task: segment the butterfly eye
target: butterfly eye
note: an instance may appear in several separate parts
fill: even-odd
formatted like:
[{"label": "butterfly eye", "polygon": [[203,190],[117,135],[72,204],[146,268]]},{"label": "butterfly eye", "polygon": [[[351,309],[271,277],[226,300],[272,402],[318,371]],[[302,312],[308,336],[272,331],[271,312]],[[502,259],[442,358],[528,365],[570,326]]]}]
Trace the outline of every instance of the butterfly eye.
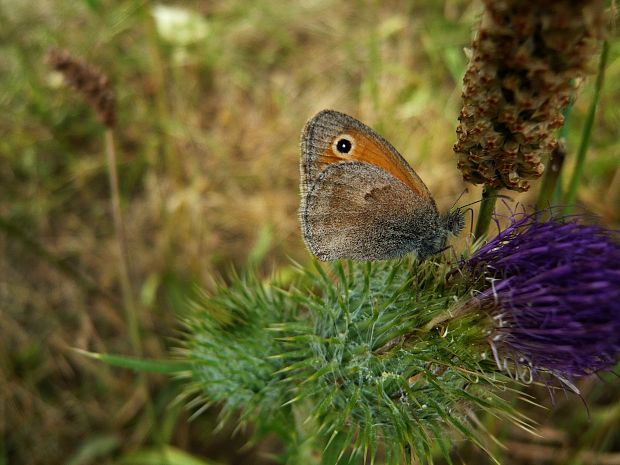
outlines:
[{"label": "butterfly eye", "polygon": [[354,139],[346,133],[342,135],[337,137],[333,144],[333,150],[338,153],[345,155],[349,154],[353,150],[354,144]]}]

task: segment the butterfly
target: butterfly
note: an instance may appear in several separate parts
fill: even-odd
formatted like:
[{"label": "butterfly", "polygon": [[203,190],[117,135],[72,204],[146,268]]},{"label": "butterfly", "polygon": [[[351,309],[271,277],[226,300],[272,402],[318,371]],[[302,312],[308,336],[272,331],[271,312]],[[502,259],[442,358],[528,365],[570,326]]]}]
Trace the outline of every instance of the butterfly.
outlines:
[{"label": "butterfly", "polygon": [[353,117],[333,110],[323,110],[310,119],[303,129],[301,139],[300,182],[301,200],[299,215],[303,237],[308,249],[320,260],[350,259],[357,260],[382,260],[396,258],[413,252],[421,260],[444,249],[449,234],[457,235],[464,226],[463,213],[458,209],[441,215],[426,185],[392,145],[373,130]]}]

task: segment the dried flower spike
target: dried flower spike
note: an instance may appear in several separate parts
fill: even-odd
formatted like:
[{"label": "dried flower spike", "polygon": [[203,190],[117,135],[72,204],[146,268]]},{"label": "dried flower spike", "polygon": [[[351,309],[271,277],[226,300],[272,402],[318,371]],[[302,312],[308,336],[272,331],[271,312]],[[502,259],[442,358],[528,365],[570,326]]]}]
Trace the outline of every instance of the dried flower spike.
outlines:
[{"label": "dried flower spike", "polygon": [[109,128],[114,128],[116,121],[116,104],[115,95],[110,81],[107,75],[103,73],[100,69],[86,62],[71,55],[68,51],[52,48],[48,53],[48,62],[52,68],[61,73],[62,73],[67,83],[84,96],[102,124]]},{"label": "dried flower spike", "polygon": [[458,166],[465,180],[476,184],[483,183],[492,188],[506,188],[518,191],[528,190],[530,180],[540,177],[544,170],[543,159],[557,144],[553,131],[563,124],[562,110],[568,105],[576,79],[585,76],[594,51],[604,32],[604,5],[602,0],[525,2],[518,0],[485,0],[485,12],[477,35],[472,45],[470,61],[464,77],[463,90],[463,106],[459,118],[460,123],[457,129],[458,140],[453,149],[459,156]]},{"label": "dried flower spike", "polygon": [[547,374],[565,381],[613,367],[620,353],[620,233],[597,226],[580,224],[574,219],[541,221],[539,215],[521,215],[513,216],[511,225],[477,251],[464,265],[470,276],[483,276],[488,287],[471,300],[471,304],[489,312],[492,317],[493,325],[489,339],[499,368],[514,373],[517,377],[534,378]]}]

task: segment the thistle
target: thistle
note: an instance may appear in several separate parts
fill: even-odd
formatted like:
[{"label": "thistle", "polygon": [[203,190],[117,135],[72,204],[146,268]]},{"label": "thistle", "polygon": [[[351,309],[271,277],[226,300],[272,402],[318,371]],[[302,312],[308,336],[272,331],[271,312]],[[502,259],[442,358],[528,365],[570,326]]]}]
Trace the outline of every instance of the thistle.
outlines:
[{"label": "thistle", "polygon": [[620,353],[620,248],[617,232],[578,223],[575,218],[540,220],[540,215],[514,215],[510,225],[469,257],[455,265],[440,257],[420,263],[411,258],[384,262],[336,262],[325,268],[318,265],[300,270],[294,286],[262,282],[252,275],[233,279],[233,283],[212,296],[201,295],[187,323],[181,358],[192,366],[185,372],[187,391],[195,408],[216,402],[222,405],[224,418],[241,411],[241,420],[256,423],[258,433],[277,432],[287,448],[282,459],[289,463],[317,463],[317,450],[324,463],[368,463],[376,460],[390,464],[432,460],[431,450],[438,449],[449,459],[454,435],[458,434],[484,448],[488,437],[478,427],[476,412],[485,411],[529,430],[530,422],[501,397],[503,392],[533,382],[559,380],[577,393],[573,379],[613,367]]},{"label": "thistle", "polygon": [[462,96],[463,104],[457,129],[458,140],[453,149],[459,157],[458,166],[465,180],[476,184],[483,183],[491,189],[506,188],[518,191],[529,190],[529,180],[539,178],[544,170],[543,160],[558,144],[553,132],[563,124],[562,110],[567,106],[575,89],[575,82],[587,74],[589,64],[604,30],[604,2],[600,0],[577,2],[562,0],[539,2],[523,2],[516,0],[485,0],[485,11],[479,30],[470,50],[470,61],[464,77]]},{"label": "thistle", "polygon": [[484,448],[487,440],[477,426],[476,411],[484,410],[528,428],[528,421],[499,396],[512,380],[496,369],[485,338],[489,317],[482,311],[458,312],[458,308],[471,290],[466,286],[445,284],[450,265],[444,261],[417,263],[415,258],[389,262],[336,262],[324,270],[317,264],[300,272],[295,286],[262,283],[254,277],[235,278],[232,285],[211,296],[201,295],[186,323],[186,335],[180,355],[193,367],[184,373],[190,404],[197,409],[215,402],[222,406],[224,418],[241,411],[241,422],[252,421],[258,433],[277,432],[287,449],[282,459],[290,463],[318,463],[316,451],[321,451],[324,463],[363,463],[367,460],[391,464],[431,460],[431,450],[436,445],[449,458],[452,439],[457,433]]},{"label": "thistle", "polygon": [[523,214],[513,216],[509,226],[486,244],[464,263],[464,269],[469,279],[482,279],[487,285],[469,303],[493,316],[493,325],[489,339],[498,368],[511,373],[516,379],[527,380],[554,377],[576,390],[569,380],[614,367],[620,352],[620,237],[618,232],[607,230],[599,226],[580,224],[576,218],[554,218],[542,222],[539,215]]}]

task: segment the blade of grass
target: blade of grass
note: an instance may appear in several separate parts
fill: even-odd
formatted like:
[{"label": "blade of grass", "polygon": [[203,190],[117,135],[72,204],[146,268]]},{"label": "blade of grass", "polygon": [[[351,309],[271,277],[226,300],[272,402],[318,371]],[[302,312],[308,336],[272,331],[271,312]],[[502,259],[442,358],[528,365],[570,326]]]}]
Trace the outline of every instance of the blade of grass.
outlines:
[{"label": "blade of grass", "polygon": [[110,187],[110,199],[117,245],[119,256],[119,276],[126,315],[130,340],[133,349],[136,355],[140,356],[142,352],[137,311],[129,273],[129,257],[124,224],[121,211],[120,200],[120,192],[118,180],[116,152],[114,142],[113,129],[106,127],[105,134],[105,148],[109,179]]},{"label": "blade of grass", "polygon": [[218,465],[216,462],[197,457],[177,448],[171,446],[167,446],[163,449],[155,448],[146,448],[129,453],[120,458],[116,463],[119,465],[160,465],[164,464],[185,465]]},{"label": "blade of grass", "polygon": [[181,361],[169,360],[152,360],[120,355],[109,354],[92,352],[76,348],[73,348],[74,351],[82,355],[98,360],[102,361],[112,366],[130,369],[137,372],[141,372],[167,374],[177,374],[180,372],[188,370],[192,367],[191,363]]},{"label": "blade of grass", "polygon": [[596,112],[600,96],[604,81],[604,75],[609,53],[609,41],[604,41],[603,43],[594,90],[594,94],[592,98],[582,133],[581,142],[577,154],[576,164],[570,180],[568,190],[564,199],[566,213],[570,213],[574,206],[578,188],[582,178],[585,159],[589,145]]},{"label": "blade of grass", "polygon": [[80,444],[76,451],[65,463],[65,465],[87,465],[95,463],[99,463],[99,461],[111,455],[114,451],[120,447],[120,439],[115,435],[94,435],[84,440],[83,444]]}]

